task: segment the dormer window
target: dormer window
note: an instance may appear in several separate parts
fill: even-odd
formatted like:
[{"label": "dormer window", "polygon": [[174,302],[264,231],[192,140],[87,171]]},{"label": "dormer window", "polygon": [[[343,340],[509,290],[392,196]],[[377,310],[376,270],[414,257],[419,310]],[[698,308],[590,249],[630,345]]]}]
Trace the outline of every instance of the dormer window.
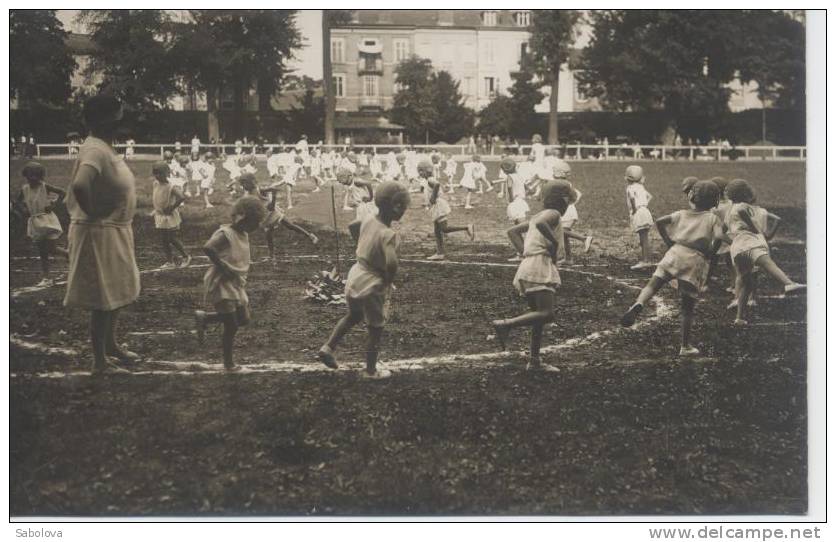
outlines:
[{"label": "dormer window", "polygon": [[531,12],[526,10],[527,11],[519,11],[515,12],[515,19],[516,25],[522,27],[526,27],[530,26],[530,20]]},{"label": "dormer window", "polygon": [[484,26],[496,26],[497,22],[497,11],[483,11],[482,14],[482,22]]}]

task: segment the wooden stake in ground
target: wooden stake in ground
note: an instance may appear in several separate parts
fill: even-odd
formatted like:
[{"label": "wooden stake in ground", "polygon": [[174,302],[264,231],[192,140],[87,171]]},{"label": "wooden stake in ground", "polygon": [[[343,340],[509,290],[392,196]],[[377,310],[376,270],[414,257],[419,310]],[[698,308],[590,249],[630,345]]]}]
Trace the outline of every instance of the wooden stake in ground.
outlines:
[{"label": "wooden stake in ground", "polygon": [[340,266],[340,250],[339,233],[337,217],[335,193],[335,186],[332,182],[331,187],[331,197],[332,211],[333,225],[335,233],[336,258],[336,262],[335,269],[337,274],[340,274],[341,271]]}]

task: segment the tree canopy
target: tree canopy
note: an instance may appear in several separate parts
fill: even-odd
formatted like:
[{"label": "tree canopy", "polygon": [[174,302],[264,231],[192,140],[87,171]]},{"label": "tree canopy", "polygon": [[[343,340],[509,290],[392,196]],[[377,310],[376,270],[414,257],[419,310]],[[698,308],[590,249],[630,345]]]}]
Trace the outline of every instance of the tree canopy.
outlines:
[{"label": "tree canopy", "polygon": [[175,52],[183,65],[185,79],[196,88],[212,92],[224,86],[232,87],[236,111],[242,109],[245,92],[254,87],[258,89],[260,110],[269,109],[271,96],[280,89],[282,80],[287,72],[286,63],[302,45],[301,36],[295,22],[295,10],[189,10],[193,22],[179,28],[176,35]]},{"label": "tree canopy", "polygon": [[77,19],[86,25],[96,46],[87,69],[87,77],[102,77],[100,87],[118,95],[130,106],[143,109],[163,108],[178,88],[177,64],[171,53],[172,39],[170,31],[170,17],[165,10],[138,9],[134,10],[82,10]]},{"label": "tree canopy", "polygon": [[669,124],[674,129],[678,119],[693,114],[714,116],[727,112],[731,89],[726,85],[734,79],[740,63],[740,33],[747,17],[740,11],[694,10],[605,10],[590,13],[594,34],[583,55],[582,71],[578,73],[579,82],[587,95],[597,97],[605,107],[621,111],[663,111],[670,120]]},{"label": "tree canopy", "polygon": [[444,141],[449,142],[456,141],[472,131],[475,113],[464,105],[464,99],[459,89],[459,83],[448,73],[444,71],[435,72],[430,60],[414,56],[401,62],[396,69],[396,84],[400,87],[394,97],[390,118],[394,122],[404,126],[407,134],[413,143],[422,143],[428,139],[433,142]]},{"label": "tree canopy", "polygon": [[741,21],[745,26],[736,34],[740,39],[738,54],[740,77],[742,81],[755,81],[758,85],[758,92],[760,100],[772,102],[775,107],[788,109],[803,110],[805,106],[806,78],[805,47],[805,29],[803,23],[780,11],[764,10],[748,10]]},{"label": "tree canopy", "polygon": [[30,10],[9,10],[10,31],[9,72],[10,97],[17,97],[22,104],[58,106],[65,104],[72,92],[70,81],[76,64],[65,43],[67,34],[61,22],[57,19],[55,10]]},{"label": "tree canopy", "polygon": [[558,104],[559,76],[561,68],[569,60],[570,50],[574,43],[577,35],[576,26],[580,18],[580,12],[573,10],[534,10],[531,18],[532,24],[530,28],[531,34],[530,44],[532,66],[541,79],[550,85],[549,133],[548,138],[549,143],[554,144],[558,143]]}]

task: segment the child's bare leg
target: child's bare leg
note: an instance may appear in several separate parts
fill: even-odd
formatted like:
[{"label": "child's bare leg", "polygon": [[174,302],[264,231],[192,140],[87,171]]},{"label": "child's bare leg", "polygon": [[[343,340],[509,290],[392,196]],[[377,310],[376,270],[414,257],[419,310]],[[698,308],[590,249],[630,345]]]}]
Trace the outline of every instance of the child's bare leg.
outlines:
[{"label": "child's bare leg", "polygon": [[794,283],[777,265],[769,255],[763,255],[756,261],[756,265],[762,268],[767,273],[775,279],[782,283],[782,285],[786,286]]},{"label": "child's bare leg", "polygon": [[371,374],[376,372],[376,369],[383,329],[383,327],[378,327],[368,326],[368,333],[366,355],[366,371]]},{"label": "child's bare leg", "polygon": [[566,263],[571,262],[572,258],[571,251],[570,234],[571,232],[564,229],[564,256]]},{"label": "child's bare leg", "polygon": [[330,351],[334,351],[344,336],[356,325],[363,320],[363,313],[360,311],[349,311],[337,324],[325,345]]},{"label": "child's bare leg", "polygon": [[471,192],[468,188],[467,190],[465,200],[465,208],[470,208],[471,206]]},{"label": "child's bare leg", "polygon": [[50,252],[49,240],[42,240],[37,243],[37,248],[39,255],[42,274],[44,279],[49,279],[50,267],[49,257],[51,250]]},{"label": "child's bare leg", "polygon": [[95,372],[105,368],[107,364],[106,359],[106,345],[111,326],[112,311],[93,310],[91,313],[91,340],[94,358],[92,370]]},{"label": "child's bare leg", "polygon": [[650,260],[649,232],[649,229],[645,229],[638,232],[641,248],[641,257],[643,262],[649,262]]},{"label": "child's bare leg", "polygon": [[462,231],[468,231],[470,226],[449,226],[446,221],[442,221],[444,222],[436,223],[441,225],[441,229],[442,233],[447,234]]},{"label": "child's bare leg", "polygon": [[160,234],[162,247],[164,254],[166,263],[172,262],[172,254],[170,241],[169,230],[165,229],[160,229]]},{"label": "child's bare leg", "polygon": [[495,321],[495,325],[507,328],[512,328],[526,326],[532,326],[538,324],[542,326],[554,320],[554,295],[553,291],[543,290],[533,292],[527,295],[531,310],[519,316],[509,319]]},{"label": "child's bare leg", "polygon": [[176,236],[176,231],[172,230],[170,234],[170,245],[172,246],[181,254],[184,259],[188,259],[188,254],[180,240]]},{"label": "child's bare leg", "polygon": [[694,298],[682,293],[681,298],[681,346],[683,350],[689,349],[691,346],[690,338],[694,317],[694,313],[696,302]]},{"label": "child's bare leg", "polygon": [[447,223],[439,220],[434,223],[434,231],[436,243],[436,255],[444,255],[444,227]]},{"label": "child's bare leg", "polygon": [[273,240],[274,233],[274,229],[275,228],[271,227],[265,231],[265,234],[268,250],[270,260],[275,258],[275,254],[274,239]]},{"label": "child's bare leg", "polygon": [[234,340],[238,330],[238,324],[236,316],[233,312],[219,315],[224,327],[222,338],[222,348],[225,368],[230,368],[234,367],[233,354]]},{"label": "child's bare leg", "polygon": [[636,319],[646,303],[671,279],[663,279],[653,275],[639,294],[635,302],[621,318],[621,322],[622,326],[627,327],[631,326],[635,323]]},{"label": "child's bare leg", "polygon": [[292,186],[288,184],[287,189],[287,208],[289,209],[293,208],[292,193]]},{"label": "child's bare leg", "polygon": [[118,332],[118,328],[120,309],[111,311],[106,336],[106,347],[105,345],[106,354],[117,358],[122,361],[135,361],[139,359],[139,355],[120,346],[117,341],[116,336]]},{"label": "child's bare leg", "polygon": [[745,323],[748,315],[748,301],[750,297],[753,286],[753,273],[751,272],[738,279],[738,296],[737,300],[738,304],[737,309],[737,314],[735,323],[740,324]]}]

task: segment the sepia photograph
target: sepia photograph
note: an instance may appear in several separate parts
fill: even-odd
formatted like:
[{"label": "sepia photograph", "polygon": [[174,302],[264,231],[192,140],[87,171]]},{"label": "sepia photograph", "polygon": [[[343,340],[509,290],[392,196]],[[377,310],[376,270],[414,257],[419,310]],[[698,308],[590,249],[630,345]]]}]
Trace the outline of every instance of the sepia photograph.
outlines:
[{"label": "sepia photograph", "polygon": [[808,103],[808,24],[823,13],[770,9],[494,9],[9,9],[9,519],[298,518],[564,518],[768,516],[777,521],[805,521],[811,512],[811,432],[824,453],[823,431],[811,427],[809,387],[820,384],[808,369],[808,344],[818,340],[821,369],[825,336],[808,333],[808,228],[823,255],[824,225],[810,223],[807,201],[824,195],[824,171],[816,188],[808,183],[808,121],[825,107]]}]

